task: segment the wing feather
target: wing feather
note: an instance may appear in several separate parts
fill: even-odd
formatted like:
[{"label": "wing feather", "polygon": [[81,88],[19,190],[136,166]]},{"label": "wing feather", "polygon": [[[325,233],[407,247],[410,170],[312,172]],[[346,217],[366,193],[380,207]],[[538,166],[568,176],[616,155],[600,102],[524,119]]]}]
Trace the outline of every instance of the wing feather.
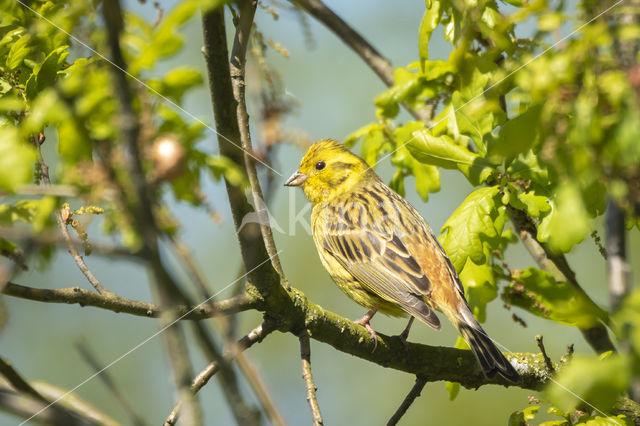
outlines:
[{"label": "wing feather", "polygon": [[[400,210],[396,206],[386,205],[385,214],[379,216],[368,214],[362,210],[361,200],[347,202],[333,206],[333,212],[328,212],[336,223],[326,227],[321,237],[324,250],[339,262],[365,289],[381,298],[398,305],[408,312],[436,329],[440,328],[440,321],[427,302],[432,290],[432,284],[428,276],[405,242],[410,242],[414,239],[400,226],[401,222],[396,213]],[[367,192],[377,204],[395,202],[373,191]]]}]

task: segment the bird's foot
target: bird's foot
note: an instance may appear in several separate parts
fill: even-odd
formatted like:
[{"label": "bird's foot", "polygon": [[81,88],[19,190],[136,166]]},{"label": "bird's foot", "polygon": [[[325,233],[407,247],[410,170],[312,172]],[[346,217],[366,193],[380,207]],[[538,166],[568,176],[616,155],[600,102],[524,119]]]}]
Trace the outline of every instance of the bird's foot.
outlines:
[{"label": "bird's foot", "polygon": [[370,334],[374,341],[374,347],[372,353],[374,352],[377,347],[378,342],[378,338],[377,334],[370,325],[370,321],[377,309],[372,309],[365,314],[361,319],[354,321],[355,323],[363,326]]},{"label": "bird's foot", "polygon": [[411,316],[408,323],[404,330],[399,335],[395,335],[394,337],[398,337],[401,341],[405,349],[405,351],[408,351],[408,341],[407,341],[409,333],[415,317]]}]

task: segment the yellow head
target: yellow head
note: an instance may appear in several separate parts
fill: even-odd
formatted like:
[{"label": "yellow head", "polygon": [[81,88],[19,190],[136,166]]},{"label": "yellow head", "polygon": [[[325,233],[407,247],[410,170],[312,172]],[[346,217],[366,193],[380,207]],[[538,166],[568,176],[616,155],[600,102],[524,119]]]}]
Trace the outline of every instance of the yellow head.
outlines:
[{"label": "yellow head", "polygon": [[364,160],[350,152],[345,146],[333,140],[327,139],[314,143],[309,149],[303,158],[297,171],[285,182],[285,186],[301,186],[309,200],[314,204],[329,201],[335,196],[349,191],[356,185],[374,174]]}]

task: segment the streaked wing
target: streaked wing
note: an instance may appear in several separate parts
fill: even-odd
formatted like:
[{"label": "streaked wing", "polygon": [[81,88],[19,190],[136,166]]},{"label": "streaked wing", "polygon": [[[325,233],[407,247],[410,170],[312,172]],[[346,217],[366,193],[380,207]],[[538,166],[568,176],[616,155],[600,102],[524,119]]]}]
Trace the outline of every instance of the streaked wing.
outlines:
[{"label": "streaked wing", "polygon": [[367,204],[352,201],[344,205],[334,206],[336,209],[331,216],[333,219],[323,233],[322,245],[325,251],[330,254],[367,290],[382,298],[398,305],[411,314],[419,318],[436,329],[440,329],[440,322],[425,300],[429,298],[432,288],[430,280],[402,240],[407,237],[407,233],[398,226],[399,220],[394,213],[377,217],[370,214],[364,208]]}]

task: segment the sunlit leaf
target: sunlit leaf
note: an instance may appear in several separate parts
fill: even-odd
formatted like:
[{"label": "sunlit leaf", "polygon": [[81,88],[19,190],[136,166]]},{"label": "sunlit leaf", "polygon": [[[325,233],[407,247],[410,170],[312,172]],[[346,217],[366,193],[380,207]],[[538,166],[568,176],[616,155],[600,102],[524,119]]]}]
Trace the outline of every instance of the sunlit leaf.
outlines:
[{"label": "sunlit leaf", "polygon": [[[604,412],[609,411],[618,397],[627,389],[631,376],[631,366],[630,361],[626,356],[619,354],[600,359],[594,357],[574,356],[570,364],[561,370],[557,377],[558,384],[552,382],[546,390],[547,396],[553,404],[566,411],[570,410],[586,401],[590,404],[589,409],[595,408]],[[568,388],[572,392],[567,392]]]},{"label": "sunlit leaf", "polygon": [[457,271],[461,271],[468,258],[478,265],[486,263],[487,256],[484,247],[490,240],[501,237],[502,229],[496,229],[496,219],[500,214],[496,197],[499,192],[499,188],[495,186],[479,188],[472,192],[453,213],[441,229],[440,241]]},{"label": "sunlit leaf", "polygon": [[29,182],[32,178],[33,166],[35,159],[35,151],[33,147],[26,144],[20,137],[17,129],[13,127],[0,127],[0,158],[0,188],[12,192],[16,190],[19,185]]},{"label": "sunlit leaf", "polygon": [[590,300],[584,292],[567,282],[557,282],[550,273],[533,267],[530,267],[522,271],[516,271],[513,275],[513,281],[504,289],[503,297],[508,303],[522,308],[535,315],[564,324],[586,328],[592,327],[607,319],[607,313]]},{"label": "sunlit leaf", "polygon": [[591,231],[592,221],[587,213],[580,193],[574,184],[570,183],[566,183],[558,188],[551,201],[551,211],[542,220],[538,229],[538,239],[543,242],[548,242],[551,248],[559,252],[568,252],[576,244],[582,241],[586,235]]},{"label": "sunlit leaf", "polygon": [[448,169],[455,169],[459,170],[473,183],[478,184],[485,181],[492,173],[493,169],[489,163],[478,155],[473,153],[466,148],[456,144],[448,135],[435,136],[427,129],[414,132],[414,138],[408,142],[407,147],[411,153],[418,161],[429,164]]},{"label": "sunlit leaf", "polygon": [[540,112],[541,107],[533,107],[526,112],[508,121],[502,125],[498,138],[488,145],[488,149],[487,158],[494,164],[500,164],[504,162],[507,164],[511,163],[516,156],[527,152],[531,147],[537,135],[537,129]]}]

